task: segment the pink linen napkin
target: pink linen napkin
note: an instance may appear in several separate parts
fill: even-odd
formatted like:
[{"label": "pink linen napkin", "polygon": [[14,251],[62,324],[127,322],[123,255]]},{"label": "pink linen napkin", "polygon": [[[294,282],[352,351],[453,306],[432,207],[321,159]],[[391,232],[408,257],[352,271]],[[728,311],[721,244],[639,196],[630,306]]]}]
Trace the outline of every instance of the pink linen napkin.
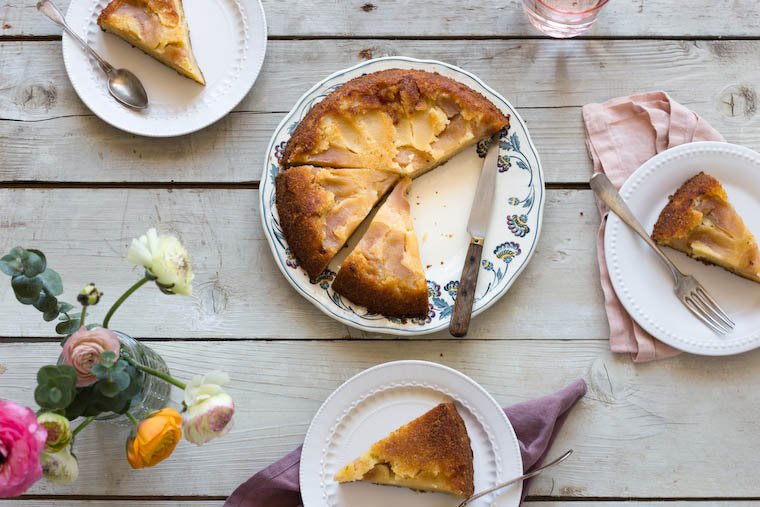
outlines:
[{"label": "pink linen napkin", "polygon": [[[551,395],[510,406],[504,410],[512,425],[519,441],[524,471],[529,471],[543,460],[568,413],[578,400],[584,396],[587,390],[586,381],[579,379],[562,390]],[[299,471],[301,446],[261,471],[239,486],[225,502],[224,507],[302,507],[299,480]],[[525,498],[528,484],[523,489],[523,498]]]},{"label": "pink linen napkin", "polygon": [[[658,153],[681,144],[697,141],[725,141],[723,137],[696,113],[673,100],[663,91],[654,91],[626,97],[615,98],[602,104],[589,104],[583,107],[583,116],[586,128],[586,143],[594,165],[594,172],[604,172],[616,187],[620,188],[631,174],[642,164]],[[654,338],[640,327],[623,308],[612,287],[606,264],[603,239],[608,209],[601,201],[597,200],[601,221],[597,239],[597,248],[602,287],[605,299],[605,306],[610,328],[610,345],[613,352],[630,354],[634,362],[644,362],[671,357],[681,352]]]}]

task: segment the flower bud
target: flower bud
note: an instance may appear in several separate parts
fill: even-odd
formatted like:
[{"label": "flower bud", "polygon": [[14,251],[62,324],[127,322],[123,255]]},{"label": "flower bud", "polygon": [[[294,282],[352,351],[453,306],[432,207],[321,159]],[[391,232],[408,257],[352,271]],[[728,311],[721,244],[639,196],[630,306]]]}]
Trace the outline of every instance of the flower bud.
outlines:
[{"label": "flower bud", "polygon": [[47,430],[47,439],[45,445],[45,451],[49,453],[55,453],[64,449],[71,443],[73,436],[70,427],[69,420],[65,417],[52,412],[44,412],[38,416],[38,423]]},{"label": "flower bud", "polygon": [[63,449],[56,452],[43,452],[40,457],[44,478],[51,483],[59,485],[64,485],[72,483],[77,480],[79,473],[79,469],[77,460],[71,452],[71,446],[67,445]]},{"label": "flower bud", "polygon": [[93,306],[97,304],[100,300],[103,294],[103,293],[98,290],[95,285],[91,283],[83,288],[80,292],[77,297],[78,302],[83,306]]},{"label": "flower bud", "polygon": [[183,427],[186,440],[197,445],[202,445],[213,439],[224,435],[231,429],[235,406],[231,397],[223,391],[221,386],[229,382],[229,377],[226,373],[218,372],[212,372],[202,377],[198,376],[193,378],[188,384],[185,390],[184,402],[186,409]]}]

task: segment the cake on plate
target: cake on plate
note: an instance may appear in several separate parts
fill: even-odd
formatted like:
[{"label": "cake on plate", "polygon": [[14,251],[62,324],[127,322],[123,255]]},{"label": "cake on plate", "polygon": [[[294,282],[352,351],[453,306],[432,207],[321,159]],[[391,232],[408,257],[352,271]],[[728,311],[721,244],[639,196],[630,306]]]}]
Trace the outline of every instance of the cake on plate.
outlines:
[{"label": "cake on plate", "polygon": [[376,214],[362,238],[340,267],[332,286],[333,290],[372,312],[394,317],[425,317],[428,312],[428,295],[426,279],[421,260],[416,236],[413,229],[409,203],[406,195],[412,179],[405,177],[393,190]]},{"label": "cake on plate", "polygon": [[655,224],[652,237],[658,244],[673,248],[701,261],[720,266],[736,274],[753,281],[760,282],[760,252],[755,238],[745,225],[741,217],[730,203],[723,187],[717,179],[701,171],[682,185],[670,198]]},{"label": "cake on plate", "polygon": [[[319,276],[361,223],[395,183],[402,178],[414,178],[449,160],[452,156],[508,127],[510,119],[485,97],[463,84],[437,73],[410,69],[389,69],[360,76],[343,84],[310,109],[298,125],[283,150],[276,182],[276,204],[284,236],[291,251],[312,280]],[[365,235],[340,269],[332,285],[334,291],[370,311],[392,317],[426,317],[428,310],[426,282],[405,194],[412,180],[404,179],[396,188],[378,213]]]},{"label": "cake on plate", "polygon": [[416,419],[392,432],[389,436],[373,444],[366,453],[340,470],[333,478],[340,483],[362,481],[378,484],[406,487],[416,490],[446,493],[466,499],[474,493],[474,479],[473,456],[469,437],[464,423],[453,403],[442,403]]},{"label": "cake on plate", "polygon": [[399,177],[393,173],[368,169],[335,169],[310,166],[298,166],[279,173],[276,178],[276,203],[281,227],[291,250],[312,280],[321,274],[335,254],[339,251],[376,204],[391,188]]},{"label": "cake on plate", "polygon": [[98,18],[98,24],[103,30],[113,33],[184,76],[205,86],[205,79],[192,51],[188,25],[181,0],[113,0],[103,9]]}]

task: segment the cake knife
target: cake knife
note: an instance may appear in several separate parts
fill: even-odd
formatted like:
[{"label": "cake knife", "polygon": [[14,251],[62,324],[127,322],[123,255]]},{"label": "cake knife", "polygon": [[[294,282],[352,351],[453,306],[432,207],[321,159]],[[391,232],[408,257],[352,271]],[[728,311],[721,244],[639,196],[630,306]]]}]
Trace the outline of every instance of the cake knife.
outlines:
[{"label": "cake knife", "polygon": [[450,322],[449,329],[451,335],[457,337],[463,337],[467,334],[471,318],[483,247],[488,225],[490,219],[495,191],[501,131],[491,136],[491,142],[484,161],[470,213],[467,230],[471,237],[461,276],[454,308]]}]

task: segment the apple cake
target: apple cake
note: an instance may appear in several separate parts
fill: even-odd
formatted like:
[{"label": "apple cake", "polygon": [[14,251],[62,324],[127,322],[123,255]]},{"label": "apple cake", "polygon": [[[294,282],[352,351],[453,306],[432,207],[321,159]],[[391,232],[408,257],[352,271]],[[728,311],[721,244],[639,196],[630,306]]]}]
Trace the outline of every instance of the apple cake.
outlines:
[{"label": "apple cake", "polygon": [[413,229],[409,203],[406,195],[412,179],[405,177],[393,190],[376,214],[362,238],[343,263],[332,284],[333,290],[372,312],[394,317],[425,317],[428,312],[428,296],[426,279],[420,257],[417,239]]},{"label": "apple cake", "polygon": [[391,188],[398,179],[397,174],[369,169],[335,169],[310,166],[298,166],[279,173],[276,178],[276,203],[281,227],[292,252],[312,280],[321,274],[335,254],[339,251],[376,204]]},{"label": "apple cake", "polygon": [[701,261],[720,266],[736,274],[753,281],[760,282],[760,254],[756,240],[730,202],[722,185],[716,178],[701,172],[682,185],[670,198],[655,224],[652,237],[658,244],[673,248]]},{"label": "apple cake", "polygon": [[441,164],[460,151],[508,126],[509,120],[497,107],[484,97],[466,86],[440,74],[417,70],[390,69],[361,76],[346,83],[313,107],[296,128],[284,151],[283,162],[285,166],[308,164],[333,167],[358,167],[395,172],[401,175],[415,177]]},{"label": "apple cake", "polygon": [[197,63],[192,50],[188,26],[181,0],[113,0],[103,9],[98,18],[98,24],[103,30],[113,33],[179,73],[203,85],[205,81],[203,74]]},{"label": "apple cake", "polygon": [[[462,150],[508,127],[510,119],[486,98],[463,84],[436,73],[419,70],[389,69],[360,76],[345,83],[314,106],[300,122],[282,151],[279,174],[276,178],[276,203],[284,236],[293,254],[312,280],[316,279],[361,223],[399,179],[416,177],[443,163]],[[405,195],[411,180],[406,179],[397,186],[370,226],[368,231],[340,269],[332,286],[333,290],[372,312],[394,317],[426,317],[428,312],[426,281]]]},{"label": "apple cake", "polygon": [[416,490],[445,493],[466,499],[474,493],[474,479],[473,456],[469,437],[464,422],[452,403],[442,403],[418,418],[392,432],[389,436],[373,444],[368,452],[343,468],[333,478],[340,483],[363,481],[379,484],[406,487]]}]

